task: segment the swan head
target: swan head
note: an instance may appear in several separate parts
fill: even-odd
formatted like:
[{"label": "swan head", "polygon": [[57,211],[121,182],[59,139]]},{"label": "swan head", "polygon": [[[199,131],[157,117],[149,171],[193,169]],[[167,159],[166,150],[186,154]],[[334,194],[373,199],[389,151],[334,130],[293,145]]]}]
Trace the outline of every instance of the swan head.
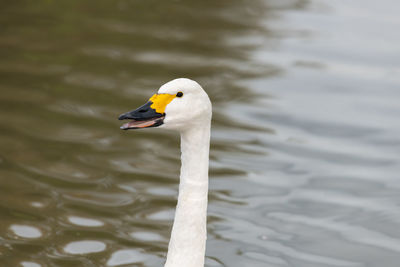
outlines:
[{"label": "swan head", "polygon": [[156,127],[181,131],[198,125],[199,126],[211,120],[211,103],[207,94],[197,82],[186,78],[178,78],[167,83],[161,86],[156,94],[151,97],[147,103],[136,109],[120,115],[118,120],[129,120],[131,121],[120,126],[122,130]]}]

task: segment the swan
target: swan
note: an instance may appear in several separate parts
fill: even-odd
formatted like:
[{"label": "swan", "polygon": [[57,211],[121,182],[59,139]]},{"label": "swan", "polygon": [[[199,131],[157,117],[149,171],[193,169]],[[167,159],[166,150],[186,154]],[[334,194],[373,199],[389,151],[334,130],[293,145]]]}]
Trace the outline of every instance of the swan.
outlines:
[{"label": "swan", "polygon": [[161,86],[156,94],[151,97],[147,103],[136,109],[119,116],[119,120],[132,120],[120,126],[123,130],[155,127],[176,130],[180,133],[181,141],[181,161],[180,180],[178,198],[165,267],[203,267],[204,263],[207,233],[206,228],[208,193],[208,179],[210,134],[212,111],[211,102],[207,94],[197,82],[186,78],[178,78]]}]

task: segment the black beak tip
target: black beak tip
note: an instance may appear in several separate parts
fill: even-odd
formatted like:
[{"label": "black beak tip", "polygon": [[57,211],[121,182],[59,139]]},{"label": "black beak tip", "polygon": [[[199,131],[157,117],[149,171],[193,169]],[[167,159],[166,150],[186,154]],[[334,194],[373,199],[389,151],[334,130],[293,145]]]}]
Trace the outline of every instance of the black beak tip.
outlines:
[{"label": "black beak tip", "polygon": [[118,117],[118,120],[122,120],[127,119],[127,117],[126,113],[122,114]]}]

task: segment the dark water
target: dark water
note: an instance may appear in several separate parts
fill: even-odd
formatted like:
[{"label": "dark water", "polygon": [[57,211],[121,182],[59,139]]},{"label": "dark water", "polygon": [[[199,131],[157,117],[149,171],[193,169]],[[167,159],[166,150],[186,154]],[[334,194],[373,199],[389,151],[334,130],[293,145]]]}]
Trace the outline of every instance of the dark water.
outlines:
[{"label": "dark water", "polygon": [[365,266],[398,267],[400,260],[400,32],[399,2],[393,0],[283,1],[234,0],[228,1],[93,1],[18,1],[0,3],[0,266],[162,266],[166,253],[176,199],[179,167],[179,137],[174,133],[155,129],[126,132],[119,130],[118,115],[143,103],[164,83],[176,77],[189,77],[199,81],[208,92],[214,104],[214,113],[210,169],[210,188],[207,251],[207,266],[251,267],[286,266],[302,267]]}]

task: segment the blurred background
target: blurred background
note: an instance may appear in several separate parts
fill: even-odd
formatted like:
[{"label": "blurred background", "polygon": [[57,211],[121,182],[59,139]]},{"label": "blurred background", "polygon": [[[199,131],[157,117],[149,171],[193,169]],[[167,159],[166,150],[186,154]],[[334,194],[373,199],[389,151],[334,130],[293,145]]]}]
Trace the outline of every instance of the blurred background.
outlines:
[{"label": "blurred background", "polygon": [[153,129],[138,131],[121,131],[118,115],[141,105],[164,83],[174,78],[185,77],[197,80],[209,94],[214,106],[210,168],[210,185],[206,266],[250,267],[291,266],[300,267],[373,266],[398,267],[400,260],[400,30],[400,3],[394,0],[336,0],[225,0],[217,1],[59,0],[15,1],[0,2],[0,265],[31,267],[60,266],[162,266],[166,253],[176,201],[180,160],[179,138],[176,133]]}]

